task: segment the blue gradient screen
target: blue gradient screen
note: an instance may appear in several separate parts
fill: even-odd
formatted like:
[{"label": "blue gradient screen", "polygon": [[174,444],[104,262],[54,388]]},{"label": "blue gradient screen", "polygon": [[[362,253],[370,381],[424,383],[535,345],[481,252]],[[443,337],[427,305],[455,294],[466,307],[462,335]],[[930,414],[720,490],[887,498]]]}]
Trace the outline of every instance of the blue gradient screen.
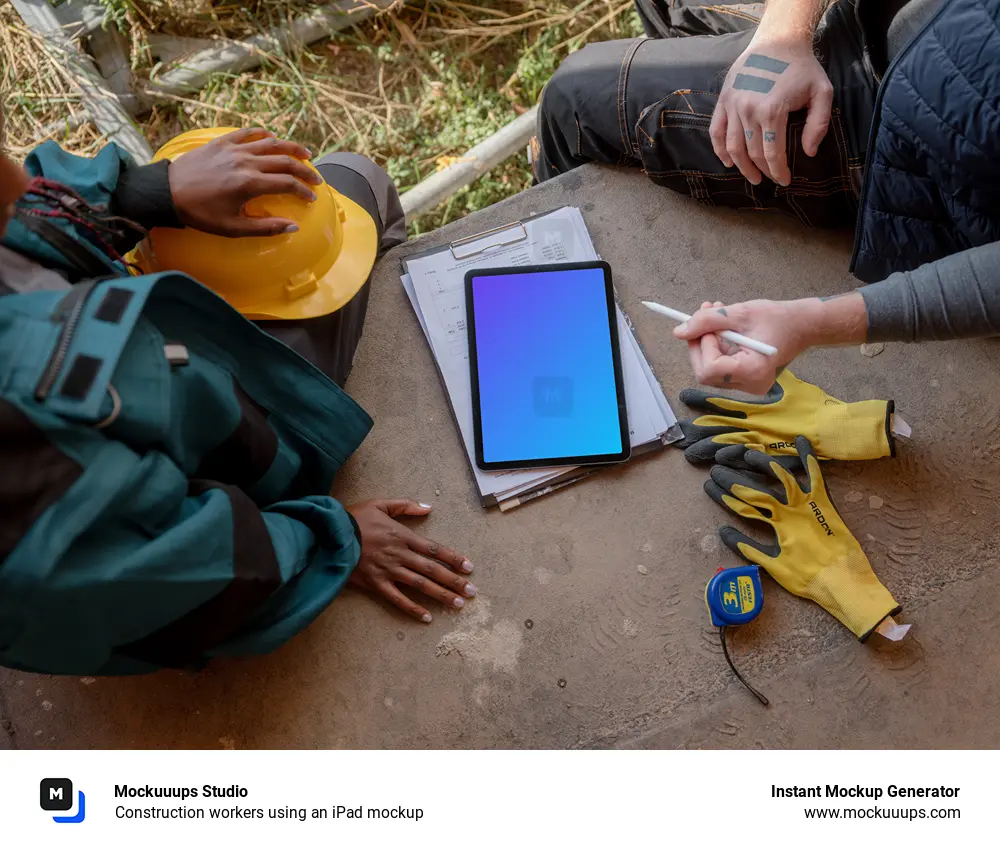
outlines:
[{"label": "blue gradient screen", "polygon": [[623,450],[616,388],[604,271],[599,268],[473,277],[472,288],[484,462],[508,462],[617,454]]}]

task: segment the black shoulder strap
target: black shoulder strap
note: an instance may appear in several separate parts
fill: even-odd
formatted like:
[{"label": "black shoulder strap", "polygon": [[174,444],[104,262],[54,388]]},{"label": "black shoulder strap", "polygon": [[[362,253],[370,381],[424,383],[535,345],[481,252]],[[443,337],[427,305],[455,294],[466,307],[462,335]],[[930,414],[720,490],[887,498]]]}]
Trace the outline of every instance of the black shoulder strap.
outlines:
[{"label": "black shoulder strap", "polygon": [[86,278],[102,277],[121,274],[110,261],[103,258],[91,251],[48,219],[42,217],[19,214],[16,219],[21,225],[58,250],[72,267],[69,271],[71,283]]}]

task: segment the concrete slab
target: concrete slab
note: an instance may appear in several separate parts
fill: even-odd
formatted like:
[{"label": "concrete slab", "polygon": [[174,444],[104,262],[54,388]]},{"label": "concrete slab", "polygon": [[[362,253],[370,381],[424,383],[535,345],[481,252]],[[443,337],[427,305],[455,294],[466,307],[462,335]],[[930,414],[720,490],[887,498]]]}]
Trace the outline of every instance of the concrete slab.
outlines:
[{"label": "concrete slab", "polygon": [[436,505],[422,531],[469,554],[482,595],[461,613],[440,612],[424,627],[351,590],[343,594],[315,625],[271,657],[217,665],[197,675],[168,672],[142,678],[95,681],[0,672],[0,709],[8,722],[4,743],[24,747],[996,747],[1000,732],[988,719],[1000,709],[1000,668],[992,603],[1000,573],[997,539],[1000,425],[996,342],[890,346],[873,358],[853,347],[810,354],[798,364],[797,373],[847,400],[892,397],[915,432],[896,460],[828,466],[830,489],[881,578],[916,625],[904,646],[861,645],[828,614],[766,582],[764,615],[735,636],[735,655],[749,679],[772,698],[771,709],[762,709],[729,674],[702,604],[703,584],[719,565],[737,562],[719,544],[714,530],[728,518],[701,492],[705,471],[688,465],[675,449],[586,481],[506,515],[481,510],[474,501],[470,475],[428,350],[398,281],[400,256],[562,204],[579,205],[670,397],[692,381],[684,348],[669,334],[669,324],[638,307],[642,298],[693,309],[704,297],[726,301],[832,293],[849,288],[849,238],[807,230],[784,219],[711,210],[654,186],[637,173],[587,167],[397,249],[381,263],[374,284],[368,329],[348,388],[375,417],[377,427],[337,482],[339,497],[412,496]]}]

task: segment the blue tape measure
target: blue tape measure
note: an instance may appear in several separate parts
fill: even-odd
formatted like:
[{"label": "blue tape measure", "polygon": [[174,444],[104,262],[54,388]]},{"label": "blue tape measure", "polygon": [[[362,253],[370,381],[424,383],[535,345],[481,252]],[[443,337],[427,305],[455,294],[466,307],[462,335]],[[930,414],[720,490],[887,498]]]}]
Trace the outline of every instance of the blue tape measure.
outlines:
[{"label": "blue tape measure", "polygon": [[736,668],[730,657],[726,639],[726,627],[742,625],[756,618],[763,608],[763,595],[759,567],[755,565],[745,565],[737,567],[720,568],[708,583],[705,592],[705,601],[713,626],[719,628],[720,639],[726,660],[736,677],[764,706],[768,705],[767,698],[747,682]]},{"label": "blue tape measure", "polygon": [[715,627],[741,625],[754,619],[760,612],[763,606],[763,595],[758,565],[746,565],[732,568],[720,568],[706,586],[705,599],[712,623]]}]

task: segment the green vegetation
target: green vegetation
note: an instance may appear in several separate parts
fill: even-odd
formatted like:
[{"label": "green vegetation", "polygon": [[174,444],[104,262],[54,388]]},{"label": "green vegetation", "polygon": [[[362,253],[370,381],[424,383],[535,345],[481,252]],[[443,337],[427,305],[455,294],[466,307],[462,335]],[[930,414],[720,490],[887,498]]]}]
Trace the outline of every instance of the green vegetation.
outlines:
[{"label": "green vegetation", "polygon": [[[567,54],[587,41],[638,36],[642,31],[630,0],[502,0],[493,3],[450,0],[398,2],[389,12],[293,53],[268,55],[262,68],[247,73],[218,75],[199,93],[157,102],[142,124],[154,147],[182,130],[198,126],[258,124],[303,143],[316,154],[348,149],[367,155],[387,169],[403,192],[534,106],[546,81]],[[223,36],[239,38],[302,13],[310,6],[285,0],[258,0],[241,5],[220,0],[100,0],[107,10],[107,25],[121,29],[129,44],[139,92],[157,64],[148,40],[152,32],[204,38]],[[413,233],[425,232],[523,189],[531,183],[530,169],[523,152],[410,225]]]}]

